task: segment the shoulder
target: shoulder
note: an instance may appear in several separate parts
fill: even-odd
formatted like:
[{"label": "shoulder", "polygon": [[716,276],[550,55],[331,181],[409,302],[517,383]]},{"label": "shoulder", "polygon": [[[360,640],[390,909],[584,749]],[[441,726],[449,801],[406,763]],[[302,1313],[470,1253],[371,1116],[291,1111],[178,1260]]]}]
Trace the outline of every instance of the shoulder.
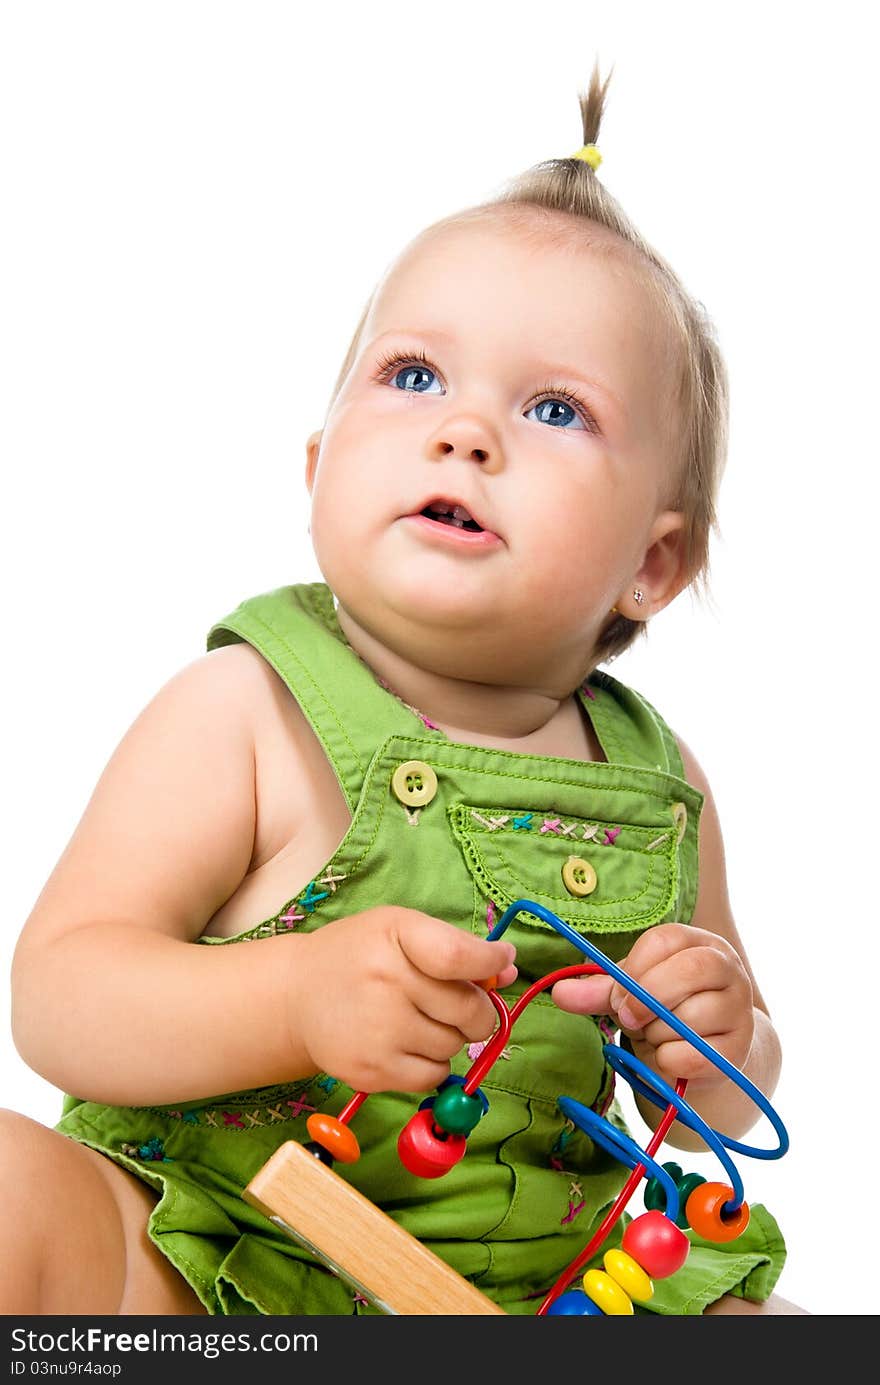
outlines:
[{"label": "shoulder", "polygon": [[273,763],[284,762],[287,773],[294,769],[298,758],[311,750],[314,737],[306,717],[290,688],[268,660],[253,646],[244,641],[215,648],[190,665],[184,672],[194,685],[202,683],[209,689],[211,696],[228,704],[229,711],[237,717],[251,739],[259,780],[263,779]]},{"label": "shoulder", "polygon": [[294,693],[266,657],[245,641],[216,648],[197,662],[200,666],[193,676],[211,681],[217,694],[235,702],[236,713],[252,744],[260,832],[266,834],[267,840],[258,840],[257,856],[261,859],[301,827],[306,817],[332,799],[335,811],[342,811],[343,800],[324,749]]},{"label": "shoulder", "polygon": [[706,773],[691,747],[678,734],[673,732],[674,738],[680,752],[684,773],[684,777],[688,783],[701,792],[707,800],[712,798],[711,787]]},{"label": "shoulder", "polygon": [[234,642],[198,656],[175,672],[162,686],[138,718],[144,732],[151,731],[154,740],[160,735],[165,749],[186,745],[193,754],[198,746],[211,747],[229,765],[231,756],[251,762],[257,783],[261,778],[261,766],[283,757],[288,772],[299,744],[308,738],[308,724],[289,688],[265,657],[247,642]]},{"label": "shoulder", "polygon": [[680,752],[686,781],[702,795],[703,799],[699,823],[699,887],[697,903],[692,921],[730,935],[730,923],[717,926],[718,919],[728,920],[730,913],[723,835],[715,799],[707,773],[691,747],[677,734],[675,740]]},{"label": "shoulder", "polygon": [[297,721],[303,719],[303,714],[291,689],[269,661],[259,650],[245,640],[214,648],[188,666],[192,678],[213,686],[217,693],[237,700],[241,706],[262,717],[281,714],[287,718],[294,716]]},{"label": "shoulder", "polygon": [[690,745],[678,734],[672,733],[681,758],[683,770],[682,778],[702,796],[702,804],[700,816],[700,863],[702,869],[710,858],[723,858],[723,850],[721,828],[715,798],[707,772]]},{"label": "shoulder", "polygon": [[281,679],[260,652],[244,640],[213,648],[187,665],[178,676],[213,690],[219,696],[240,699],[246,703],[258,698],[272,695]]},{"label": "shoulder", "polygon": [[273,680],[278,678],[257,651],[245,644],[231,644],[196,657],[173,673],[158,690],[140,714],[138,721],[151,721],[165,727],[177,726],[184,735],[188,725],[194,735],[201,736],[211,731],[234,737],[240,744],[253,743],[273,692]]}]

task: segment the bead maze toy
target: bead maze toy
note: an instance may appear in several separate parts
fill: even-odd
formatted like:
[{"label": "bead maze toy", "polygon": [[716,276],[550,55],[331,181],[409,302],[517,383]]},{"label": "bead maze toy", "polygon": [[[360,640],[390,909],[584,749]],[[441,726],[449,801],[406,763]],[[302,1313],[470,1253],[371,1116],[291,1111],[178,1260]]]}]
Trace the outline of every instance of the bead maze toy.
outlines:
[{"label": "bead maze toy", "polygon": [[[509,1007],[490,982],[485,983],[500,1023],[464,1078],[452,1075],[418,1109],[398,1136],[398,1155],[409,1172],[424,1178],[440,1178],[466,1155],[467,1138],[489,1108],[479,1084],[502,1052],[516,1020],[535,995],[566,977],[605,972],[623,985],[745,1092],[771,1123],[778,1145],[768,1149],[743,1144],[712,1129],[685,1099],[686,1079],[678,1078],[673,1087],[615,1042],[604,1044],[605,1061],[638,1093],[665,1110],[645,1149],[603,1117],[568,1095],[556,1101],[563,1115],[632,1171],[593,1236],[543,1297],[536,1315],[627,1315],[653,1295],[653,1280],[671,1276],[683,1265],[691,1248],[684,1227],[715,1243],[735,1239],[748,1225],[749,1209],[732,1153],[763,1160],[782,1158],[789,1145],[786,1129],[768,1099],[733,1065],[563,920],[537,902],[521,899],[510,904],[487,937],[497,940],[520,911],[534,915],[567,939],[588,961],[555,970],[533,983]],[[350,1122],[369,1094],[357,1091],[336,1118],[316,1111],[306,1120],[310,1143],[284,1142],[248,1184],[243,1197],[386,1314],[402,1315],[503,1315],[504,1311],[437,1257],[333,1170],[333,1163],[355,1163],[361,1152]],[[711,1182],[653,1157],[675,1119],[699,1135],[722,1166],[727,1181]],[[629,1220],[620,1246],[603,1253],[603,1268],[583,1268],[595,1257],[643,1178],[645,1212]]]}]

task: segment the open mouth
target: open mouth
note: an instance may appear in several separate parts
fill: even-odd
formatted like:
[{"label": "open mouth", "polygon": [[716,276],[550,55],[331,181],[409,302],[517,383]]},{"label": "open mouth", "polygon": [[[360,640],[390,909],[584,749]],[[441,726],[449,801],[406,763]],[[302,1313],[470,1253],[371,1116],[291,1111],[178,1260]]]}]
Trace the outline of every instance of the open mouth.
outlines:
[{"label": "open mouth", "polygon": [[483,532],[483,528],[469,513],[463,506],[442,501],[433,501],[420,512],[426,518],[435,522],[475,533]]}]

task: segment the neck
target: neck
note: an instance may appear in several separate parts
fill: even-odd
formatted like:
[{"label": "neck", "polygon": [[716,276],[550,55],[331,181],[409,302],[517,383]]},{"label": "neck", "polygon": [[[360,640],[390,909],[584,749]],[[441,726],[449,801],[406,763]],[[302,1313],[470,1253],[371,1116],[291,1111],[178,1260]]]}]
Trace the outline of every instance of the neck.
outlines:
[{"label": "neck", "polygon": [[426,669],[387,646],[360,625],[341,605],[337,610],[338,622],[350,646],[388,689],[455,741],[537,754],[571,756],[575,747],[580,754],[592,759],[604,758],[590,726],[570,688],[564,692],[538,687],[483,683],[448,673]]}]

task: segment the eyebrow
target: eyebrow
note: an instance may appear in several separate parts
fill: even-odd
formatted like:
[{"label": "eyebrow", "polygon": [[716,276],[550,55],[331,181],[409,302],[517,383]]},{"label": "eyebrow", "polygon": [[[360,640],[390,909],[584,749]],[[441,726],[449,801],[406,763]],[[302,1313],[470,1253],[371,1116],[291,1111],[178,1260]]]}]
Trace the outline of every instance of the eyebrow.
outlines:
[{"label": "eyebrow", "polygon": [[[597,391],[626,418],[627,410],[623,400],[606,384],[600,378],[584,376],[578,371],[556,363],[549,365],[542,361],[534,363],[535,372],[551,378],[555,375],[562,375],[592,391]],[[454,334],[441,328],[390,328],[377,335],[369,344],[369,348],[374,348],[387,337],[414,337],[423,338],[429,341],[435,339],[447,345],[456,345],[456,338]]]}]

